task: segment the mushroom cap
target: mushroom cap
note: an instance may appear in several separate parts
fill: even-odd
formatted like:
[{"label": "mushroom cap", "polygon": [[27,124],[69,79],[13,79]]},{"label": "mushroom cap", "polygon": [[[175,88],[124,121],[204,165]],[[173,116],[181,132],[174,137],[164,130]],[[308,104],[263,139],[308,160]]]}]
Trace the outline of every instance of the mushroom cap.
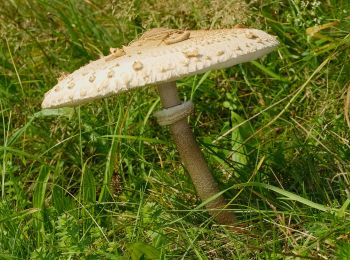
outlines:
[{"label": "mushroom cap", "polygon": [[256,59],[274,50],[278,44],[277,38],[260,30],[244,28],[209,30],[185,31],[162,28],[157,28],[146,32],[137,40],[121,48],[111,49],[111,54],[103,57],[84,66],[69,75],[60,78],[58,84],[46,93],[42,104],[42,108],[55,108],[69,106],[76,106],[97,99],[121,93],[139,87],[148,85],[174,81],[181,78],[215,69],[220,69]]}]

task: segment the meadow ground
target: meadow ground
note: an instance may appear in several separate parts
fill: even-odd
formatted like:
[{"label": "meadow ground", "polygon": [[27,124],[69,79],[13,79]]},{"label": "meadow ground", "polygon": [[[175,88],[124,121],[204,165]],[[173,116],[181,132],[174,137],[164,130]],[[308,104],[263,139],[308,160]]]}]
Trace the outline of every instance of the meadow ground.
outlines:
[{"label": "meadow ground", "polygon": [[[350,254],[350,227],[348,206],[350,202],[350,159],[348,111],[350,80],[350,2],[346,0],[227,1],[223,0],[158,1],[70,0],[2,0],[0,6],[0,191],[0,259],[9,259],[273,259],[289,258],[324,259],[347,259]],[[234,233],[212,222],[195,193],[190,180],[182,166],[168,130],[157,125],[152,113],[160,108],[158,95],[152,87],[95,102],[75,109],[41,111],[40,106],[44,93],[52,87],[62,73],[70,72],[108,52],[109,48],[126,44],[147,29],[157,27],[201,29],[233,27],[237,23],[261,29],[277,36],[281,44],[276,51],[256,61],[188,78],[178,83],[183,100],[194,100],[196,110],[190,121],[203,151],[215,175],[241,224],[245,225],[247,234]]]}]

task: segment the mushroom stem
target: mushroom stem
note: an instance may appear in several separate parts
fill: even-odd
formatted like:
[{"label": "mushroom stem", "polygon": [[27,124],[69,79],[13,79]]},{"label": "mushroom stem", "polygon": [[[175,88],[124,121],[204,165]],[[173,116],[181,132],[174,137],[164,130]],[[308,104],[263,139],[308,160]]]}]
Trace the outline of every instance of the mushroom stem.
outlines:
[{"label": "mushroom stem", "polygon": [[[204,201],[216,195],[220,192],[218,185],[213,177],[211,173],[189,125],[186,117],[185,117],[169,125],[172,136],[175,142],[182,161],[190,176],[198,194],[202,201]],[[222,194],[216,198],[206,203],[206,207],[217,223],[222,224],[231,225],[235,223],[235,217],[233,213],[228,211],[222,210],[228,206]],[[178,94],[175,82],[169,82],[167,83],[159,84],[158,88],[160,95],[162,104],[165,109],[176,106],[181,104]]]}]

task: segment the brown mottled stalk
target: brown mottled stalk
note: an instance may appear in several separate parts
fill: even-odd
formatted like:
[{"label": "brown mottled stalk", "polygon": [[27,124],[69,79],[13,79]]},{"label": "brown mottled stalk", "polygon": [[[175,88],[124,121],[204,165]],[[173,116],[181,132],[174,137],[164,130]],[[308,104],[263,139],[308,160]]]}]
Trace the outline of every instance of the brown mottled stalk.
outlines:
[{"label": "brown mottled stalk", "polygon": [[[169,126],[171,131],[172,136],[175,142],[182,161],[190,176],[200,198],[204,201],[214,196],[220,192],[219,188],[211,173],[200,149],[197,143],[190,127],[187,122],[187,118],[183,118]],[[206,207],[211,215],[213,216],[217,223],[229,225],[235,223],[235,217],[233,213],[225,210],[227,204],[223,196],[219,196],[206,204]],[[162,104],[164,108],[169,108],[181,104],[178,94],[175,81],[158,85],[158,89],[160,94]]]}]

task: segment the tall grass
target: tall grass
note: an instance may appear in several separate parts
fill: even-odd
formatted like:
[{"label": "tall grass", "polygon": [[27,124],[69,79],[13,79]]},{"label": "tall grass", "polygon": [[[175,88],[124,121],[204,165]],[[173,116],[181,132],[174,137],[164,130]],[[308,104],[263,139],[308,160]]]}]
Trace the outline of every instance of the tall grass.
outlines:
[{"label": "tall grass", "polygon": [[[350,17],[350,2],[345,0],[309,1],[216,1],[193,0],[180,3],[176,1],[140,1],[13,0],[1,2],[0,10],[0,157],[1,161],[0,259],[54,259],[58,258],[117,259],[166,259],[171,258],[198,259],[296,258],[327,259],[331,258],[346,259],[350,253],[349,232],[349,178],[350,164],[349,129],[344,118],[344,99],[350,85]],[[277,51],[257,61],[185,79],[178,83],[183,99],[192,99],[196,105],[196,111],[190,120],[198,140],[225,195],[230,201],[240,223],[246,227],[246,234],[234,233],[213,223],[195,193],[190,180],[180,163],[178,155],[167,130],[157,125],[152,113],[159,109],[159,96],[152,87],[92,103],[79,108],[41,111],[40,104],[44,93],[51,88],[62,73],[71,72],[91,60],[108,53],[108,49],[126,44],[146,29],[163,26],[194,29],[231,27],[237,23],[259,28],[278,36],[281,44]]]}]

